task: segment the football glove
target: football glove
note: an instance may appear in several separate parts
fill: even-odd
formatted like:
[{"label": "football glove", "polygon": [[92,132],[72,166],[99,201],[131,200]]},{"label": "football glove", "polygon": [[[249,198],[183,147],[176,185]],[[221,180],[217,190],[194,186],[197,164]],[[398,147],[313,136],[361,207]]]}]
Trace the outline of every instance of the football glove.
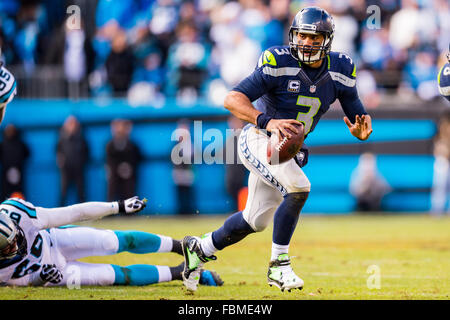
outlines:
[{"label": "football glove", "polygon": [[120,200],[118,201],[119,207],[119,213],[134,213],[138,212],[142,210],[146,207],[147,199],[139,199],[137,195],[133,197],[125,200]]},{"label": "football glove", "polygon": [[40,273],[40,278],[45,282],[49,282],[55,284],[59,283],[63,278],[63,276],[59,269],[57,268],[55,264],[44,264]]}]

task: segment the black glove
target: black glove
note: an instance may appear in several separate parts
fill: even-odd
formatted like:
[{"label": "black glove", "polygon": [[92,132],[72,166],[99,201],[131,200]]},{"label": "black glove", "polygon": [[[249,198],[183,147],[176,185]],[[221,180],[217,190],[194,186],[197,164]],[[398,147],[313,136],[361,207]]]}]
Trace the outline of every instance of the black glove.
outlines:
[{"label": "black glove", "polygon": [[302,147],[299,152],[298,152],[294,158],[296,162],[299,166],[301,168],[305,166],[308,162],[309,152],[307,148],[306,147]]},{"label": "black glove", "polygon": [[40,278],[45,282],[49,282],[55,284],[59,283],[63,278],[62,274],[56,266],[55,264],[44,264],[40,273]]}]

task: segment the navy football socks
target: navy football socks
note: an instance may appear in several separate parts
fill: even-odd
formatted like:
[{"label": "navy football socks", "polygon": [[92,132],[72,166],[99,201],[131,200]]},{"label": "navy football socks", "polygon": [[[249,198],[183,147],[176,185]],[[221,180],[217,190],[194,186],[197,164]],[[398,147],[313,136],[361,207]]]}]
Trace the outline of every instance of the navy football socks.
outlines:
[{"label": "navy football socks", "polygon": [[244,238],[249,234],[255,232],[250,226],[244,219],[241,211],[239,211],[227,218],[222,227],[212,233],[212,240],[215,247],[220,250],[228,246],[238,242]]},{"label": "navy football socks", "polygon": [[280,245],[288,245],[290,241],[295,229],[299,218],[300,212],[304,205],[309,194],[309,192],[300,192],[296,193],[290,193],[285,196],[283,201],[277,209],[274,216],[273,243]]}]

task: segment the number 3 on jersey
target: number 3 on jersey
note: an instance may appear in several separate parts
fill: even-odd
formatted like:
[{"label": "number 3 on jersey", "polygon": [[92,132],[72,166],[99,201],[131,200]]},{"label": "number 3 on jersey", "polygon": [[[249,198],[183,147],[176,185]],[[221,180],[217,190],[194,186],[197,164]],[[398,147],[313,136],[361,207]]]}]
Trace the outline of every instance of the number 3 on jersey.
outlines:
[{"label": "number 3 on jersey", "polygon": [[311,129],[313,122],[313,120],[321,106],[321,102],[319,98],[315,97],[311,97],[303,96],[299,95],[297,101],[297,105],[307,107],[310,109],[306,112],[299,112],[297,116],[296,120],[302,123],[303,122],[305,135],[307,135]]}]

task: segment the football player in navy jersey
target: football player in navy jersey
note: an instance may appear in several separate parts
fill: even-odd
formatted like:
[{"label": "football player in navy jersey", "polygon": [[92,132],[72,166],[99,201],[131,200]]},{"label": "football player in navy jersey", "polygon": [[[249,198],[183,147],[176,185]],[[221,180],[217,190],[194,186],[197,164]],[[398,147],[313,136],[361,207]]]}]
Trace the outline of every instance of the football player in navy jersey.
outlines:
[{"label": "football player in navy jersey", "polygon": [[183,283],[189,291],[196,291],[200,270],[205,262],[216,259],[214,253],[241,240],[251,233],[263,231],[273,219],[273,231],[271,257],[267,276],[269,285],[274,285],[283,290],[302,289],[304,282],[292,269],[288,252],[290,241],[297,224],[300,212],[310,192],[310,182],[301,168],[305,165],[308,159],[306,149],[302,149],[296,157],[284,163],[273,165],[268,164],[266,149],[270,133],[281,133],[289,138],[291,136],[287,129],[298,133],[295,124],[303,123],[305,138],[312,133],[317,123],[333,102],[338,99],[345,114],[344,120],[351,134],[361,140],[367,140],[372,132],[371,118],[365,110],[358,96],[356,85],[356,68],[351,58],[345,54],[331,51],[334,29],[333,18],[324,10],[317,7],[308,7],[303,9],[295,16],[289,31],[289,45],[272,47],[263,52],[253,73],[239,83],[226,97],[224,105],[235,116],[250,123],[243,130],[239,138],[238,152],[243,163],[250,171],[248,197],[245,209],[230,216],[219,229],[200,237],[186,236],[182,242],[185,261],[185,268],[183,272]]},{"label": "football player in navy jersey", "polygon": [[449,45],[449,52],[447,53],[447,57],[448,61],[440,70],[438,74],[438,82],[439,90],[440,94],[444,97],[449,101],[450,101],[450,43]]},{"label": "football player in navy jersey", "polygon": [[[438,130],[434,140],[434,166],[433,183],[431,195],[431,213],[439,215],[445,212],[450,215],[450,204],[448,200],[448,197],[450,185],[450,109],[447,108],[439,115]],[[438,74],[438,86],[440,94],[450,102],[450,43],[449,45],[449,51],[447,54],[447,63],[443,65]]]}]

